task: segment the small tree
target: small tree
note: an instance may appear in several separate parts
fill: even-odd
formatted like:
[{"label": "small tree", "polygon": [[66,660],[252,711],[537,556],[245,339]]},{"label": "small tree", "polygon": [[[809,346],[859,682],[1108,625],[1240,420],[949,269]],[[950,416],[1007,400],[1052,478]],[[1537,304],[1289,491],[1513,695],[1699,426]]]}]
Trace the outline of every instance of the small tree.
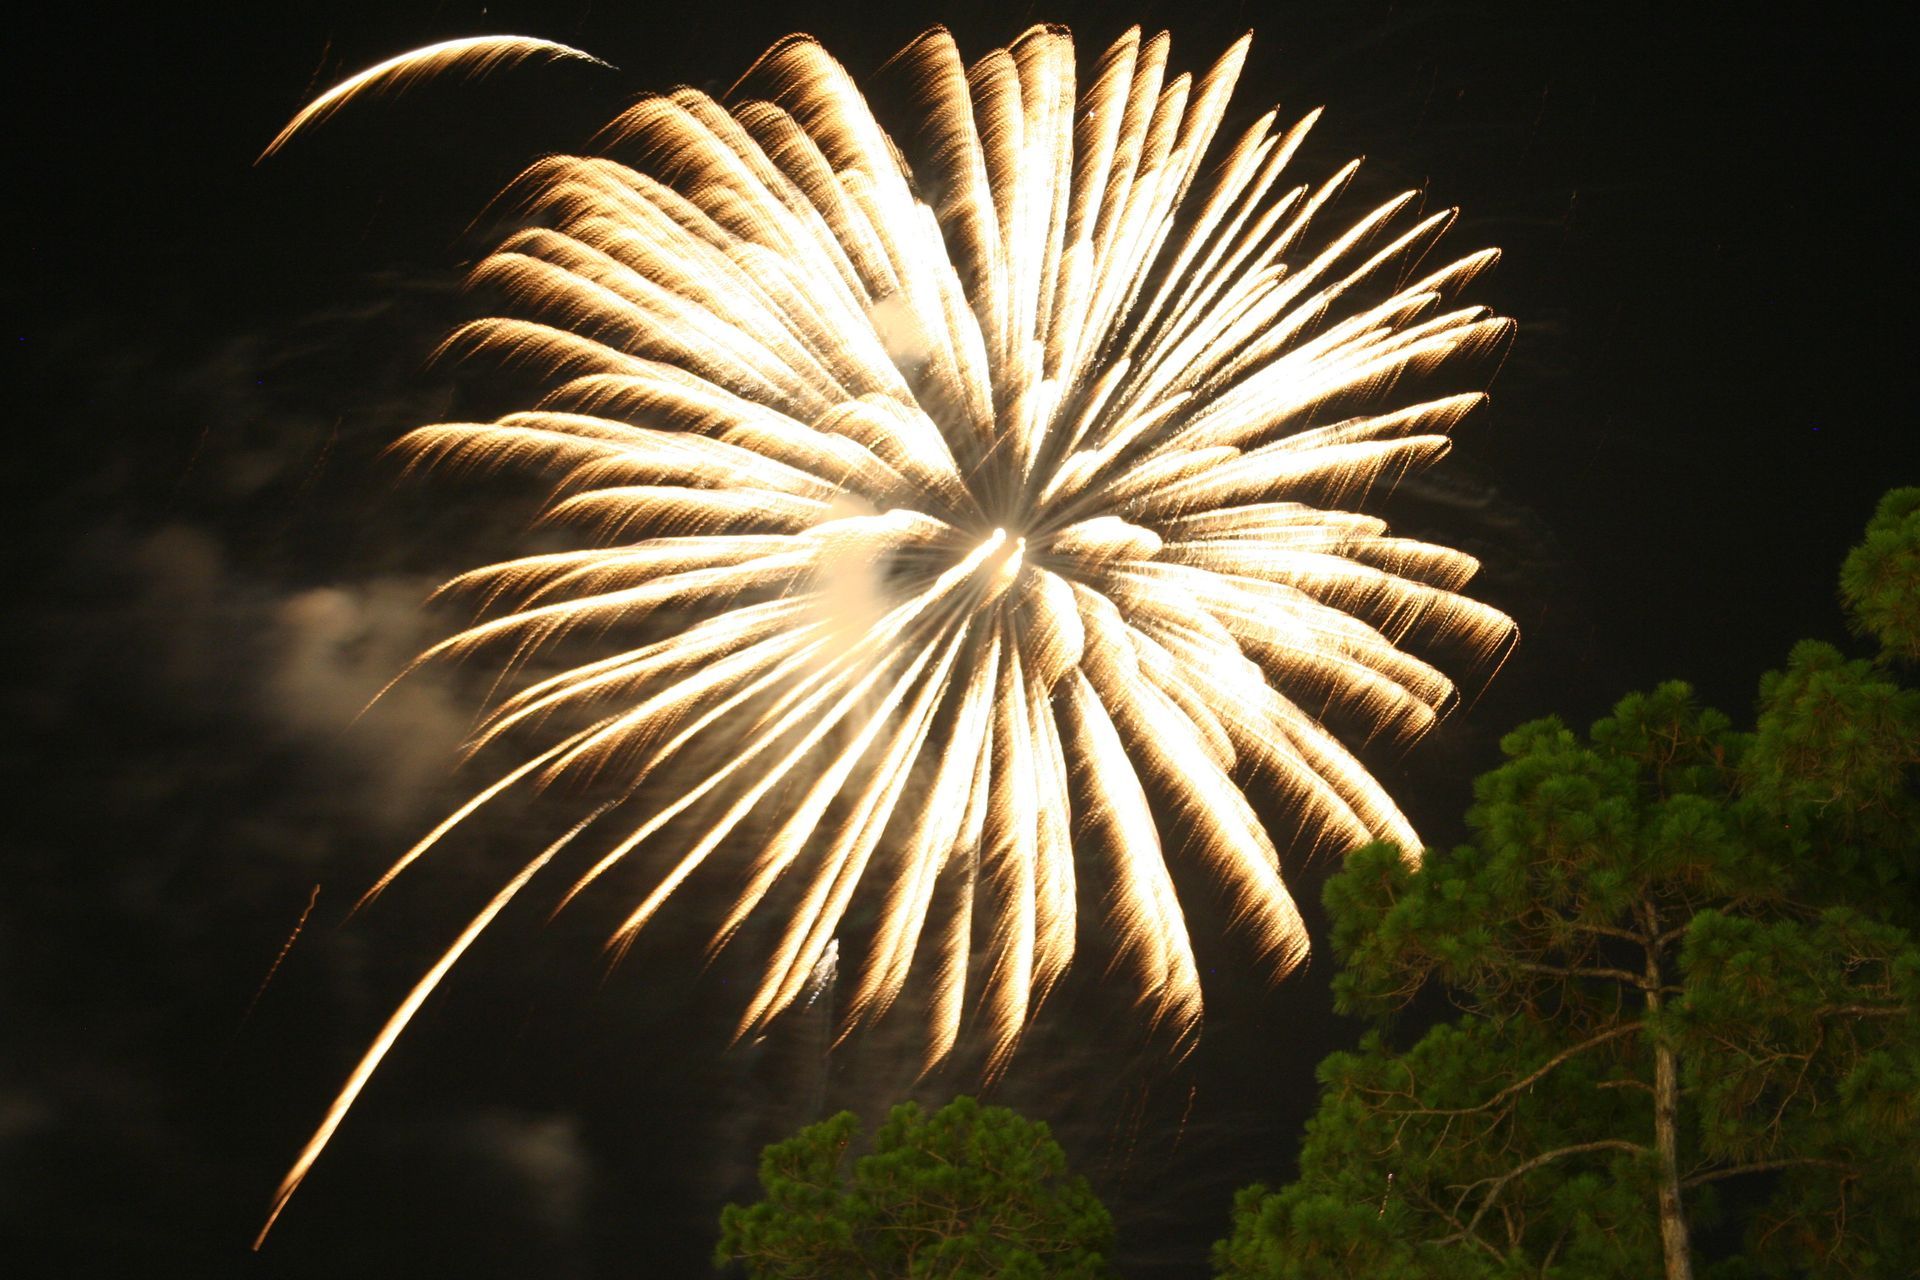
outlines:
[{"label": "small tree", "polygon": [[1426,989],[1439,987],[1462,1012],[1400,1051],[1379,1031],[1322,1064],[1323,1103],[1309,1125],[1298,1182],[1276,1191],[1251,1187],[1237,1199],[1232,1236],[1215,1248],[1220,1273],[1235,1277],[1691,1277],[1691,1221],[1722,1213],[1716,1194],[1744,1178],[1748,1249],[1730,1273],[1902,1276],[1920,1273],[1920,947],[1912,930],[1920,905],[1919,694],[1892,681],[1886,666],[1910,651],[1912,600],[1920,596],[1920,490],[1888,495],[1871,533],[1872,564],[1849,559],[1845,592],[1861,626],[1884,641],[1880,666],[1808,642],[1763,683],[1758,732],[1743,736],[1678,683],[1626,699],[1583,740],[1552,719],[1525,726],[1502,742],[1507,762],[1477,782],[1470,847],[1429,852],[1417,870],[1389,846],[1362,849],[1329,883],[1340,1008],[1387,1018]]},{"label": "small tree", "polygon": [[962,1096],[928,1116],[913,1102],[894,1107],[875,1136],[872,1153],[848,1161],[860,1128],[857,1116],[845,1111],[763,1151],[759,1176],[766,1198],[750,1206],[729,1205],[723,1212],[716,1264],[742,1262],[754,1280],[813,1280],[822,1276],[964,1280],[1102,1277],[1108,1274],[1104,1259],[1114,1234],[1110,1216],[1080,1176],[1068,1176],[1064,1154],[1045,1125]]}]

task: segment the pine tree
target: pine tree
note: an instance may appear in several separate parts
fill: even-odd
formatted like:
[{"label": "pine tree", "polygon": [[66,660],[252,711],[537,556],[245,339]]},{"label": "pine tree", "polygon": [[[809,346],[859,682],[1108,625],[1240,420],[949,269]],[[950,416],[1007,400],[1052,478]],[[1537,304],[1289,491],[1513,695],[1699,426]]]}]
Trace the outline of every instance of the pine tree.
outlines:
[{"label": "pine tree", "polygon": [[815,1280],[824,1277],[918,1280],[1093,1280],[1108,1274],[1105,1257],[1113,1236],[1111,1218],[1082,1178],[1067,1174],[1064,1154],[1044,1125],[962,1096],[928,1116],[913,1102],[894,1107],[875,1136],[871,1153],[849,1159],[860,1130],[857,1117],[846,1111],[765,1149],[759,1169],[764,1198],[751,1206],[730,1205],[723,1211],[716,1263],[742,1262],[753,1280]]},{"label": "pine tree", "polygon": [[[1502,742],[1506,762],[1477,781],[1467,847],[1429,851],[1416,869],[1389,845],[1360,850],[1328,884],[1341,1009],[1382,1019],[1358,1049],[1322,1063],[1323,1094],[1292,1185],[1242,1191],[1215,1265],[1230,1277],[1692,1277],[1697,1225],[1737,1213],[1745,1245],[1716,1275],[1907,1276],[1920,1273],[1920,745],[1920,693],[1894,679],[1894,665],[1914,658],[1920,569],[1920,489],[1888,494],[1842,579],[1857,627],[1881,641],[1879,661],[1849,660],[1831,646],[1807,641],[1762,682],[1758,725],[1746,735],[1676,682],[1624,700],[1583,739],[1552,718],[1524,726]],[[1460,1012],[1400,1049],[1388,1021],[1424,991],[1439,990]]]}]

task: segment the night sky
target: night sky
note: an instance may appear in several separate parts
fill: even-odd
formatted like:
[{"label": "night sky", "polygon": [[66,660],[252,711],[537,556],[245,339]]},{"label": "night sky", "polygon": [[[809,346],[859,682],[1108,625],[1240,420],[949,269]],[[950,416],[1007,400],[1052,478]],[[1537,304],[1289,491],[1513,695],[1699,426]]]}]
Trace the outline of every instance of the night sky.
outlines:
[{"label": "night sky", "polygon": [[[1515,347],[1449,459],[1378,506],[1399,531],[1465,547],[1487,565],[1475,592],[1519,620],[1521,647],[1475,704],[1407,754],[1369,758],[1432,842],[1460,839],[1469,779],[1493,764],[1505,730],[1549,712],[1584,726],[1623,692],[1677,676],[1744,717],[1759,674],[1801,636],[1842,637],[1832,579],[1882,489],[1912,481],[1910,271],[1899,41],[1864,19],[1680,19],[1623,5],[874,3],[808,6],[404,3],[252,6],[237,22],[48,5],[15,33],[9,358],[15,525],[4,748],[11,797],[0,898],[0,1246],[24,1274],[340,1277],[703,1276],[721,1203],[748,1195],[759,1146],[842,1106],[872,1114],[911,1092],[913,1044],[886,1026],[829,1054],[825,1013],[795,1015],[762,1044],[726,1048],[743,974],[730,960],[701,971],[702,900],[689,897],[604,981],[597,948],[622,906],[608,893],[547,924],[537,889],[496,927],[422,1012],[257,1257],[247,1250],[276,1182],[391,1006],[558,818],[510,805],[348,922],[353,898],[470,788],[450,765],[485,671],[430,672],[354,723],[357,708],[460,613],[422,607],[440,579],[513,551],[541,495],[530,482],[403,482],[381,447],[412,425],[503,403],[488,379],[426,357],[471,307],[460,272],[484,247],[487,200],[541,151],[577,148],[634,93],[688,82],[718,92],[776,37],[811,30],[860,78],[925,25],[944,20],[972,56],[1045,19],[1072,25],[1085,63],[1130,21],[1172,29],[1174,66],[1199,70],[1245,28],[1257,33],[1233,120],[1328,107],[1294,172],[1312,178],[1365,153],[1347,214],[1406,186],[1464,213],[1442,248],[1502,247],[1503,264],[1468,295],[1519,320]],[[1117,1215],[1126,1276],[1201,1276],[1237,1185],[1289,1176],[1318,1058],[1359,1033],[1329,1011],[1329,956],[1269,992],[1201,894],[1192,916],[1209,1009],[1200,1049],[1175,1063],[1088,960],[1044,1015],[993,1098],[1049,1123]],[[252,157],[300,105],[342,76],[417,44],[498,30],[570,42],[620,68],[531,64],[478,83],[453,79],[347,111],[258,168]],[[930,1102],[973,1090],[966,1063],[919,1086]],[[1289,878],[1310,905],[1325,867],[1293,866]],[[269,985],[260,985],[318,886],[310,916]]]}]

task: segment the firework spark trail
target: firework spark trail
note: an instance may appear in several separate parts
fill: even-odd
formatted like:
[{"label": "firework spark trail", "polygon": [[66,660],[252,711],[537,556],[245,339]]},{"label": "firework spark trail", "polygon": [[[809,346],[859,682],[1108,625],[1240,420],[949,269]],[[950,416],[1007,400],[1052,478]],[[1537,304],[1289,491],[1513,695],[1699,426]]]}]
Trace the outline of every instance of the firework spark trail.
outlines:
[{"label": "firework spark trail", "polygon": [[338,84],[307,105],[276,135],[256,159],[256,164],[278,152],[295,133],[328,117],[348,102],[364,94],[388,90],[401,91],[415,81],[462,69],[477,75],[536,56],[585,60],[604,67],[608,64],[575,48],[543,40],[511,36],[483,36],[453,39],[404,53],[367,69]]},{"label": "firework spark trail", "polygon": [[261,998],[283,964],[304,928],[317,901],[322,886],[317,882],[311,889],[309,897],[292,930],[276,954],[265,975],[244,1010],[240,1023],[243,1027],[251,1017]]},{"label": "firework spark trail", "polygon": [[[1280,181],[1317,113],[1281,129],[1273,112],[1218,140],[1248,41],[1239,41],[1200,78],[1168,74],[1169,40],[1130,32],[1099,58],[1082,93],[1068,33],[1040,26],[968,66],[944,29],[927,32],[881,70],[907,125],[890,137],[846,72],[810,37],[788,37],[762,57],[723,102],[688,88],[641,100],[602,131],[599,155],[543,158],[503,195],[522,225],[472,275],[512,306],[451,335],[445,354],[491,357],[542,380],[542,400],[494,422],[425,426],[400,442],[413,467],[513,467],[549,477],[552,521],[582,529],[584,547],[475,569],[447,585],[480,596],[484,616],[420,660],[505,648],[509,674],[584,628],[604,635],[671,610],[671,634],[528,683],[485,712],[469,751],[544,731],[548,740],[408,850],[375,891],[500,792],[608,774],[625,789],[594,813],[640,811],[576,881],[562,905],[664,832],[685,849],[610,940],[616,955],[751,815],[774,833],[751,854],[714,948],[781,888],[784,926],[738,1032],[763,1029],[841,957],[840,923],[857,897],[877,908],[839,1033],[885,1013],[911,979],[928,985],[928,1067],[950,1054],[974,999],[997,1074],[1083,933],[1106,935],[1153,1021],[1189,1045],[1202,1009],[1197,966],[1153,818],[1157,800],[1216,879],[1275,977],[1299,964],[1308,943],[1271,840],[1240,788],[1255,777],[1320,846],[1340,850],[1379,836],[1420,847],[1393,801],[1313,710],[1331,707],[1401,741],[1423,732],[1456,698],[1449,677],[1400,643],[1432,642],[1484,668],[1513,640],[1510,620],[1458,593],[1478,567],[1471,556],[1389,535],[1383,521],[1342,508],[1446,452],[1448,431],[1482,396],[1396,397],[1415,378],[1500,345],[1510,322],[1454,299],[1498,255],[1486,249],[1422,275],[1420,264],[1453,215],[1417,216],[1407,192],[1326,238],[1313,230],[1358,164],[1315,186]],[[417,1004],[558,844],[492,900],[396,1012],[279,1190],[276,1216]],[[365,88],[431,68],[554,49],[510,40],[439,46],[394,60],[323,95],[268,148]]]}]

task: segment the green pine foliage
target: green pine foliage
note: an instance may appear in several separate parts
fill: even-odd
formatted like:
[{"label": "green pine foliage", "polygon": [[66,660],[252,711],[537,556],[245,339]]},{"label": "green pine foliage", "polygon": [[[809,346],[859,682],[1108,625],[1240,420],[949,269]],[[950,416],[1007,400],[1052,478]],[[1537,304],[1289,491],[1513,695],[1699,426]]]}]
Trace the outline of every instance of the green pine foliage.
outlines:
[{"label": "green pine foliage", "polygon": [[854,1114],[842,1112],[764,1150],[759,1169],[764,1198],[751,1206],[728,1205],[722,1215],[716,1264],[742,1263],[753,1280],[818,1280],[823,1277],[910,1278],[914,1280],[1092,1280],[1109,1274],[1105,1260],[1114,1233],[1110,1216],[1081,1177],[1068,1175],[1064,1153],[1044,1125],[962,1096],[929,1115],[912,1102],[894,1107],[875,1135],[869,1154],[851,1157],[861,1129]]},{"label": "green pine foliage", "polygon": [[1899,685],[1882,666],[1845,658],[1829,644],[1806,640],[1793,649],[1786,669],[1762,677],[1758,733],[1742,769],[1745,794],[1782,826],[1781,834],[1804,860],[1818,866],[1840,900],[1874,900],[1884,907],[1920,903],[1920,893],[1913,892],[1914,863],[1897,856],[1920,826],[1920,801],[1911,782],[1920,759],[1920,690]]},{"label": "green pine foliage", "polygon": [[1842,567],[1841,591],[1857,631],[1878,638],[1886,655],[1911,662],[1920,661],[1920,593],[1914,586],[1920,579],[1920,487],[1904,487],[1890,491],[1882,499],[1868,527],[1865,540],[1848,555]]},{"label": "green pine foliage", "polygon": [[[1915,601],[1920,599],[1920,489],[1889,494],[1846,568],[1842,591],[1860,625],[1883,646],[1878,664],[1808,641],[1762,683],[1757,725],[1744,734],[1677,683],[1625,699],[1583,738],[1551,718],[1521,727],[1502,743],[1506,761],[1477,782],[1467,847],[1428,851],[1416,870],[1389,845],[1361,849],[1328,884],[1340,1008],[1378,1021],[1356,1051],[1328,1057],[1294,1184],[1243,1190],[1214,1259],[1219,1275],[1240,1278],[1387,1276],[1415,1280],[1691,1276],[1696,1228],[1725,1222],[1738,1254],[1700,1267],[1711,1277],[1920,1275],[1920,693],[1894,678],[1897,661],[1916,656]],[[1429,991],[1441,991],[1458,1013],[1404,1046],[1392,1037],[1394,1016]]]}]

